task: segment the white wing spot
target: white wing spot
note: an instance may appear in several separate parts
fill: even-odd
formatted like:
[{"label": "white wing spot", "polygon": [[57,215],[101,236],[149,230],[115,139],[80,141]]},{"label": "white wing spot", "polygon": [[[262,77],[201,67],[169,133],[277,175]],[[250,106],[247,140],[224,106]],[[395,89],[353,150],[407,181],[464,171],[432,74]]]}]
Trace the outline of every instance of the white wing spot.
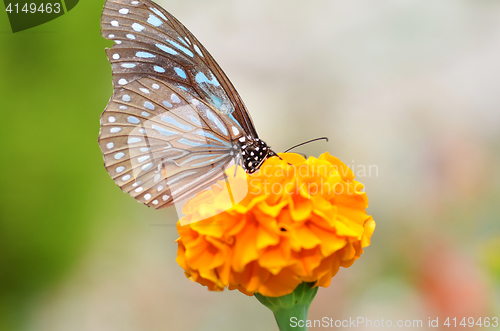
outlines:
[{"label": "white wing spot", "polygon": [[124,85],[128,83],[128,81],[126,79],[122,78],[117,82],[121,85]]},{"label": "white wing spot", "polygon": [[115,43],[119,44],[123,43],[119,40],[115,40]]},{"label": "white wing spot", "polygon": [[168,20],[163,13],[161,13],[158,9],[151,7],[149,8],[155,13],[161,17],[165,20],[168,21]]},{"label": "white wing spot", "polygon": [[151,197],[151,194],[147,193],[149,194],[145,194],[144,197],[144,199],[147,200],[151,199],[152,195]]},{"label": "white wing spot", "polygon": [[113,54],[112,58],[116,60],[120,58],[120,55],[118,54]]},{"label": "white wing spot", "polygon": [[141,115],[147,117],[151,116],[150,115],[150,114],[146,112],[142,112]]},{"label": "white wing spot", "polygon": [[132,116],[129,116],[127,120],[129,123],[133,124],[137,124],[141,121],[137,118]]},{"label": "white wing spot", "polygon": [[116,173],[120,173],[124,171],[125,169],[125,167],[124,166],[120,166],[115,169]]},{"label": "white wing spot", "polygon": [[187,76],[186,75],[185,71],[180,68],[176,67],[175,66],[174,70],[181,78],[186,79]]},{"label": "white wing spot", "polygon": [[114,157],[117,161],[118,160],[122,158],[125,154],[122,152],[118,152],[120,153],[116,153]]},{"label": "white wing spot", "polygon": [[180,99],[176,94],[172,94],[171,96],[171,100],[175,103],[180,103],[181,100]]},{"label": "white wing spot", "polygon": [[114,147],[114,143],[112,142],[108,143],[107,143],[106,147],[109,149],[112,149]]},{"label": "white wing spot", "polygon": [[201,51],[197,45],[195,43],[194,47],[195,51],[202,57],[203,57],[203,55]]},{"label": "white wing spot", "polygon": [[144,88],[139,88],[139,90],[146,94],[149,94],[150,93],[148,89]]},{"label": "white wing spot", "polygon": [[122,62],[121,67],[126,68],[133,68],[137,65],[136,64],[130,63],[123,63]]},{"label": "white wing spot", "polygon": [[152,54],[147,52],[140,51],[136,53],[136,56],[143,58],[153,58],[156,56]]},{"label": "white wing spot", "polygon": [[135,138],[135,137],[133,138],[129,138],[127,142],[129,144],[131,144],[141,142],[141,139],[139,138]]},{"label": "white wing spot", "polygon": [[227,135],[227,131],[224,125],[215,114],[211,111],[207,110],[207,113],[206,113],[209,120],[215,124],[224,135]]},{"label": "white wing spot", "polygon": [[159,204],[158,203],[158,200],[154,200],[152,203],[155,205]]},{"label": "white wing spot", "polygon": [[156,174],[154,177],[154,181],[155,183],[159,181],[161,177],[161,175],[160,174]]},{"label": "white wing spot", "polygon": [[137,159],[139,163],[141,163],[149,159],[151,157],[148,155],[146,156],[142,156]]},{"label": "white wing spot", "polygon": [[134,35],[132,34],[128,34],[125,36],[129,39],[134,40],[136,39]]},{"label": "white wing spot", "polygon": [[147,164],[143,166],[142,165],[142,170],[145,171],[146,171],[152,168],[153,167],[153,163],[149,163]]},{"label": "white wing spot", "polygon": [[191,121],[195,123],[196,125],[201,126],[203,125],[201,123],[198,116],[189,115],[191,116],[189,116],[191,120]]},{"label": "white wing spot", "polygon": [[131,176],[127,174],[128,175],[123,176],[121,179],[122,181],[126,181],[130,179],[131,177]]},{"label": "white wing spot", "polygon": [[166,101],[161,102],[164,104],[162,105],[165,105],[167,107],[172,107],[172,104]]},{"label": "white wing spot", "polygon": [[140,32],[146,28],[140,24],[136,23],[133,23],[131,27],[135,30],[135,31]]},{"label": "white wing spot", "polygon": [[133,186],[131,187],[136,187],[143,182],[141,181],[137,181],[131,185]]},{"label": "white wing spot", "polygon": [[155,89],[159,89],[159,85],[155,83],[153,85],[152,83],[152,88]]},{"label": "white wing spot", "polygon": [[118,27],[119,25],[118,21],[114,20],[110,22],[111,25],[115,27]]},{"label": "white wing spot", "polygon": [[130,96],[128,95],[123,95],[122,98],[123,101],[127,102],[131,100]]},{"label": "white wing spot", "polygon": [[118,11],[121,15],[122,14],[125,15],[129,13],[129,10],[125,8],[123,8]]},{"label": "white wing spot", "polygon": [[158,185],[157,191],[159,192],[163,190],[164,188],[164,187],[160,185],[159,187]]},{"label": "white wing spot", "polygon": [[110,131],[110,133],[117,133],[121,131],[121,128],[115,127],[116,128],[111,128]]},{"label": "white wing spot", "polygon": [[179,36],[178,39],[179,40],[185,45],[189,47],[189,45],[183,38]]},{"label": "white wing spot", "polygon": [[154,110],[155,108],[153,104],[151,102],[147,101],[145,102],[144,103],[144,107],[148,108],[146,109]]},{"label": "white wing spot", "polygon": [[119,106],[119,109],[124,110],[126,110],[128,107],[121,105],[123,106]]},{"label": "white wing spot", "polygon": [[139,4],[139,1],[132,1],[131,4],[135,5]]},{"label": "white wing spot", "polygon": [[155,44],[155,46],[164,51],[167,53],[171,54],[172,55],[176,55],[179,53],[173,49],[162,44]]},{"label": "white wing spot", "polygon": [[165,71],[165,69],[159,66],[156,66],[155,64],[154,69],[155,71],[160,73],[164,73]]},{"label": "white wing spot", "polygon": [[163,195],[162,199],[164,200],[162,201],[166,201],[170,198],[169,197],[168,195]]},{"label": "white wing spot", "polygon": [[151,14],[150,14],[147,20],[148,23],[155,26],[155,27],[159,27],[163,22],[155,16]]},{"label": "white wing spot", "polygon": [[239,130],[234,126],[232,126],[232,130],[234,135],[238,135],[239,134]]},{"label": "white wing spot", "polygon": [[116,121],[115,117],[111,116],[108,118],[108,120],[110,123],[114,123]]},{"label": "white wing spot", "polygon": [[116,36],[114,34],[110,34],[109,33],[108,38],[112,39]]},{"label": "white wing spot", "polygon": [[143,152],[147,152],[151,149],[148,147],[143,147],[139,149],[141,150],[139,151]]},{"label": "white wing spot", "polygon": [[166,40],[166,41],[181,51],[185,54],[191,57],[195,56],[194,55],[188,48],[186,48],[174,41],[169,39]]},{"label": "white wing spot", "polygon": [[139,193],[143,191],[143,187],[139,187],[135,189],[135,192]]}]

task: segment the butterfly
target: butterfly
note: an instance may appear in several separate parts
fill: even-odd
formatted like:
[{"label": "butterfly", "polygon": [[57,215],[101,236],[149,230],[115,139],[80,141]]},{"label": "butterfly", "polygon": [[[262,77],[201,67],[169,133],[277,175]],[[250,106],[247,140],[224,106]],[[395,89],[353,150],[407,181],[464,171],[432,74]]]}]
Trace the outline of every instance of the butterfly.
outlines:
[{"label": "butterfly", "polygon": [[248,174],[257,171],[266,159],[276,155],[265,142],[259,139],[250,115],[241,98],[218,64],[198,40],[175,18],[150,0],[107,0],[102,13],[101,24],[103,37],[115,42],[112,48],[106,50],[113,72],[113,94],[101,118],[101,127],[98,141],[103,154],[105,167],[112,178],[121,189],[149,207],[163,208],[194,195],[201,190],[226,177],[225,170],[231,165],[240,165]]}]

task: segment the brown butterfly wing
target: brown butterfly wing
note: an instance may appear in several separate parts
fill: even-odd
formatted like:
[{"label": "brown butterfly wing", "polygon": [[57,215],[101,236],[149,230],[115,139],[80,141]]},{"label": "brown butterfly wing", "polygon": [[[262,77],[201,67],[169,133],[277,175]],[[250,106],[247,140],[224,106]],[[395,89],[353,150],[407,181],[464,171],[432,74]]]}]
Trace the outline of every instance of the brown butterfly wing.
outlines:
[{"label": "brown butterfly wing", "polygon": [[113,70],[113,80],[115,91],[127,84],[143,77],[154,77],[178,87],[205,101],[223,113],[233,117],[240,125],[248,136],[257,138],[258,136],[250,116],[240,96],[220,67],[209,53],[190,31],[179,22],[175,17],[153,2],[148,0],[108,0],[105,4],[101,20],[102,34],[105,38],[115,41],[115,45],[106,51]]},{"label": "brown butterfly wing", "polygon": [[233,143],[243,136],[242,128],[228,116],[219,112],[209,104],[193,95],[158,79],[146,77],[130,82],[115,92],[101,118],[101,131],[99,137],[99,143],[104,156],[105,167],[118,186],[139,201],[151,207],[160,208],[169,206],[178,201],[192,196],[200,190],[225,177],[224,170],[237,161],[238,146]]}]

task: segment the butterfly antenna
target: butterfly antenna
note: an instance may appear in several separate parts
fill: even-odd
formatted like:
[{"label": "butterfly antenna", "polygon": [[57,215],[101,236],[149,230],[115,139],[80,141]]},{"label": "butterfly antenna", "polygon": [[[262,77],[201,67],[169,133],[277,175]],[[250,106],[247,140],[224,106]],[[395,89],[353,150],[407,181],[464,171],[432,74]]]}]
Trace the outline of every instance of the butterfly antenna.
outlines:
[{"label": "butterfly antenna", "polygon": [[328,138],[326,137],[319,137],[321,138],[317,138],[303,142],[292,147],[291,147],[283,152],[284,153],[285,153],[296,148],[309,143],[321,140],[326,140],[326,142],[328,142]]}]

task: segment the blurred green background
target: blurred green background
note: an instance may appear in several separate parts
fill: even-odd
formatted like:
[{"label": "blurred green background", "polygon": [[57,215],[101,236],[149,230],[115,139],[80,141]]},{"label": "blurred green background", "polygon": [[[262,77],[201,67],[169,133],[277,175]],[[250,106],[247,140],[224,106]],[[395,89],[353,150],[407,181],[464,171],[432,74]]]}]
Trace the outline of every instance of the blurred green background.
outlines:
[{"label": "blurred green background", "polygon": [[[500,2],[492,0],[469,1],[461,0],[311,1],[174,0],[158,2],[183,22],[207,47],[235,84],[250,110],[260,136],[278,151],[310,138],[327,135],[331,142],[305,146],[300,151],[316,156],[327,150],[354,168],[370,197],[370,212],[378,224],[371,245],[351,268],[341,270],[328,289],[321,289],[309,312],[312,318],[421,319],[425,322],[430,318],[500,316],[500,92]],[[71,12],[46,24],[13,35],[5,12],[0,13],[1,184],[0,189],[0,330],[67,331],[104,330],[277,330],[272,315],[254,299],[235,292],[212,293],[186,279],[175,262],[176,248],[175,211],[152,211],[121,192],[105,171],[97,141],[99,118],[111,95],[111,69],[103,49],[112,45],[100,36],[100,15],[104,1],[81,1]],[[378,171],[364,177],[358,170],[373,164]]]}]

